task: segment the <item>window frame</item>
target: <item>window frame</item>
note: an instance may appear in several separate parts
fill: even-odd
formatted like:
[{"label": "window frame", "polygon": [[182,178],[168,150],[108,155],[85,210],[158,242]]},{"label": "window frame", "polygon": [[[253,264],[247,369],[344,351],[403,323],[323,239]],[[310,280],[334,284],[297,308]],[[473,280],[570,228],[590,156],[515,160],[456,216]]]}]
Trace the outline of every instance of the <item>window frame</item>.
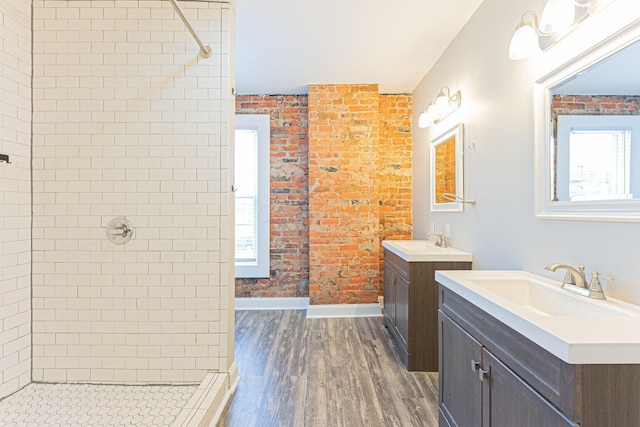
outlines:
[{"label": "window frame", "polygon": [[[270,274],[270,114],[240,114],[235,116],[235,130],[254,130],[258,133],[257,152],[257,184],[256,221],[257,231],[256,260],[255,264],[235,262],[235,278],[268,278]],[[235,172],[239,170],[237,163],[239,156],[235,154],[234,159]],[[235,240],[234,242],[234,262],[235,258]]]}]

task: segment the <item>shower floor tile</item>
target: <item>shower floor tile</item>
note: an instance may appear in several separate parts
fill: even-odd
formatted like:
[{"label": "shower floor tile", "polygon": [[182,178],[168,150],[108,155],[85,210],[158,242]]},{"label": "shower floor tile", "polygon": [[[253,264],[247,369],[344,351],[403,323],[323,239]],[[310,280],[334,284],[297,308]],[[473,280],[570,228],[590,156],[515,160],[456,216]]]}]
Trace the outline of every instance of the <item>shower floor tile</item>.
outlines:
[{"label": "shower floor tile", "polygon": [[127,426],[171,426],[197,390],[199,386],[139,386],[32,383],[23,389],[0,401],[0,426],[102,426],[106,425]]}]

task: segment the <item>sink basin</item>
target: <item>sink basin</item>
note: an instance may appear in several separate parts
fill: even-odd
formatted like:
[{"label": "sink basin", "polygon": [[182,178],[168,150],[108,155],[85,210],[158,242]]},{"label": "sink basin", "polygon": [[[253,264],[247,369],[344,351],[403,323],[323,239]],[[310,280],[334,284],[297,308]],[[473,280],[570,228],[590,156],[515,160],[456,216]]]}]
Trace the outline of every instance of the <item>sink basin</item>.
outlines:
[{"label": "sink basin", "polygon": [[410,262],[448,261],[461,262],[471,262],[472,258],[471,254],[452,248],[444,248],[436,246],[433,242],[425,240],[387,240],[382,242],[384,248],[394,253],[403,259]]},{"label": "sink basin", "polygon": [[543,282],[531,279],[470,279],[472,283],[483,288],[499,297],[514,303],[536,314],[544,316],[558,317],[595,316],[601,317],[622,316],[631,316],[635,314],[613,304],[602,304],[598,301],[581,296],[575,296],[562,289],[558,286],[552,287]]},{"label": "sink basin", "polygon": [[[457,294],[490,315],[569,364],[594,364],[627,363],[640,364],[640,306],[609,297],[605,300],[597,300],[575,294],[561,288],[562,282],[523,271],[504,271],[471,270],[467,271],[436,271],[435,278],[443,287]],[[443,294],[442,304],[447,304],[447,296]]]},{"label": "sink basin", "polygon": [[448,248],[444,248],[437,246],[432,242],[428,241],[416,240],[409,240],[405,241],[390,241],[398,247],[405,251],[410,252],[425,252],[440,253],[445,252]]}]

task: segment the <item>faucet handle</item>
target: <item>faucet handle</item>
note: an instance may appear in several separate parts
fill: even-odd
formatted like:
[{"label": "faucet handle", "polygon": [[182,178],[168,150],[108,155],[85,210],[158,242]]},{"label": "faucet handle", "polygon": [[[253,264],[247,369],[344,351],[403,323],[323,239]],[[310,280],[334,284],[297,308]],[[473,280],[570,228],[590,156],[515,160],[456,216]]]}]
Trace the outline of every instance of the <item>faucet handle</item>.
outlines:
[{"label": "faucet handle", "polygon": [[589,295],[591,298],[604,300],[606,297],[602,288],[601,285],[600,279],[608,280],[606,281],[610,282],[615,281],[615,278],[610,276],[604,277],[600,277],[598,271],[592,272],[592,277],[591,281],[589,285]]},{"label": "faucet handle", "polygon": [[609,282],[614,282],[615,280],[615,278],[611,276],[601,276],[600,277],[599,272],[595,271],[593,272],[592,273],[592,280],[595,279],[600,279],[605,280]]},{"label": "faucet handle", "polygon": [[586,284],[587,278],[586,280],[585,267],[584,265],[579,265],[578,268],[578,270],[581,275],[583,279],[585,284]]}]

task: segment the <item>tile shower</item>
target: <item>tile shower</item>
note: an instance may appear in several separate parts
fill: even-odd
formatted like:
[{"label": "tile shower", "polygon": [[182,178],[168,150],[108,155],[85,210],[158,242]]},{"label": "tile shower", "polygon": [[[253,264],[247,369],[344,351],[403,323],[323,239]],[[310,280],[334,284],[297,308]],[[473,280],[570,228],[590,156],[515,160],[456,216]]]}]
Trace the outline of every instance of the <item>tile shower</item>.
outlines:
[{"label": "tile shower", "polygon": [[[229,127],[232,68],[230,41],[232,8],[226,3],[199,1],[180,2],[193,25],[217,54],[207,60],[197,56],[198,48],[168,1],[150,0],[17,0],[0,4],[0,68],[0,152],[10,155],[12,164],[0,164],[0,256],[2,269],[0,279],[0,399],[32,382],[123,384],[199,385],[210,372],[228,373],[233,370],[232,272],[229,260]],[[105,227],[112,218],[125,215],[134,227],[134,238],[126,245],[114,245],[105,238]]]}]

